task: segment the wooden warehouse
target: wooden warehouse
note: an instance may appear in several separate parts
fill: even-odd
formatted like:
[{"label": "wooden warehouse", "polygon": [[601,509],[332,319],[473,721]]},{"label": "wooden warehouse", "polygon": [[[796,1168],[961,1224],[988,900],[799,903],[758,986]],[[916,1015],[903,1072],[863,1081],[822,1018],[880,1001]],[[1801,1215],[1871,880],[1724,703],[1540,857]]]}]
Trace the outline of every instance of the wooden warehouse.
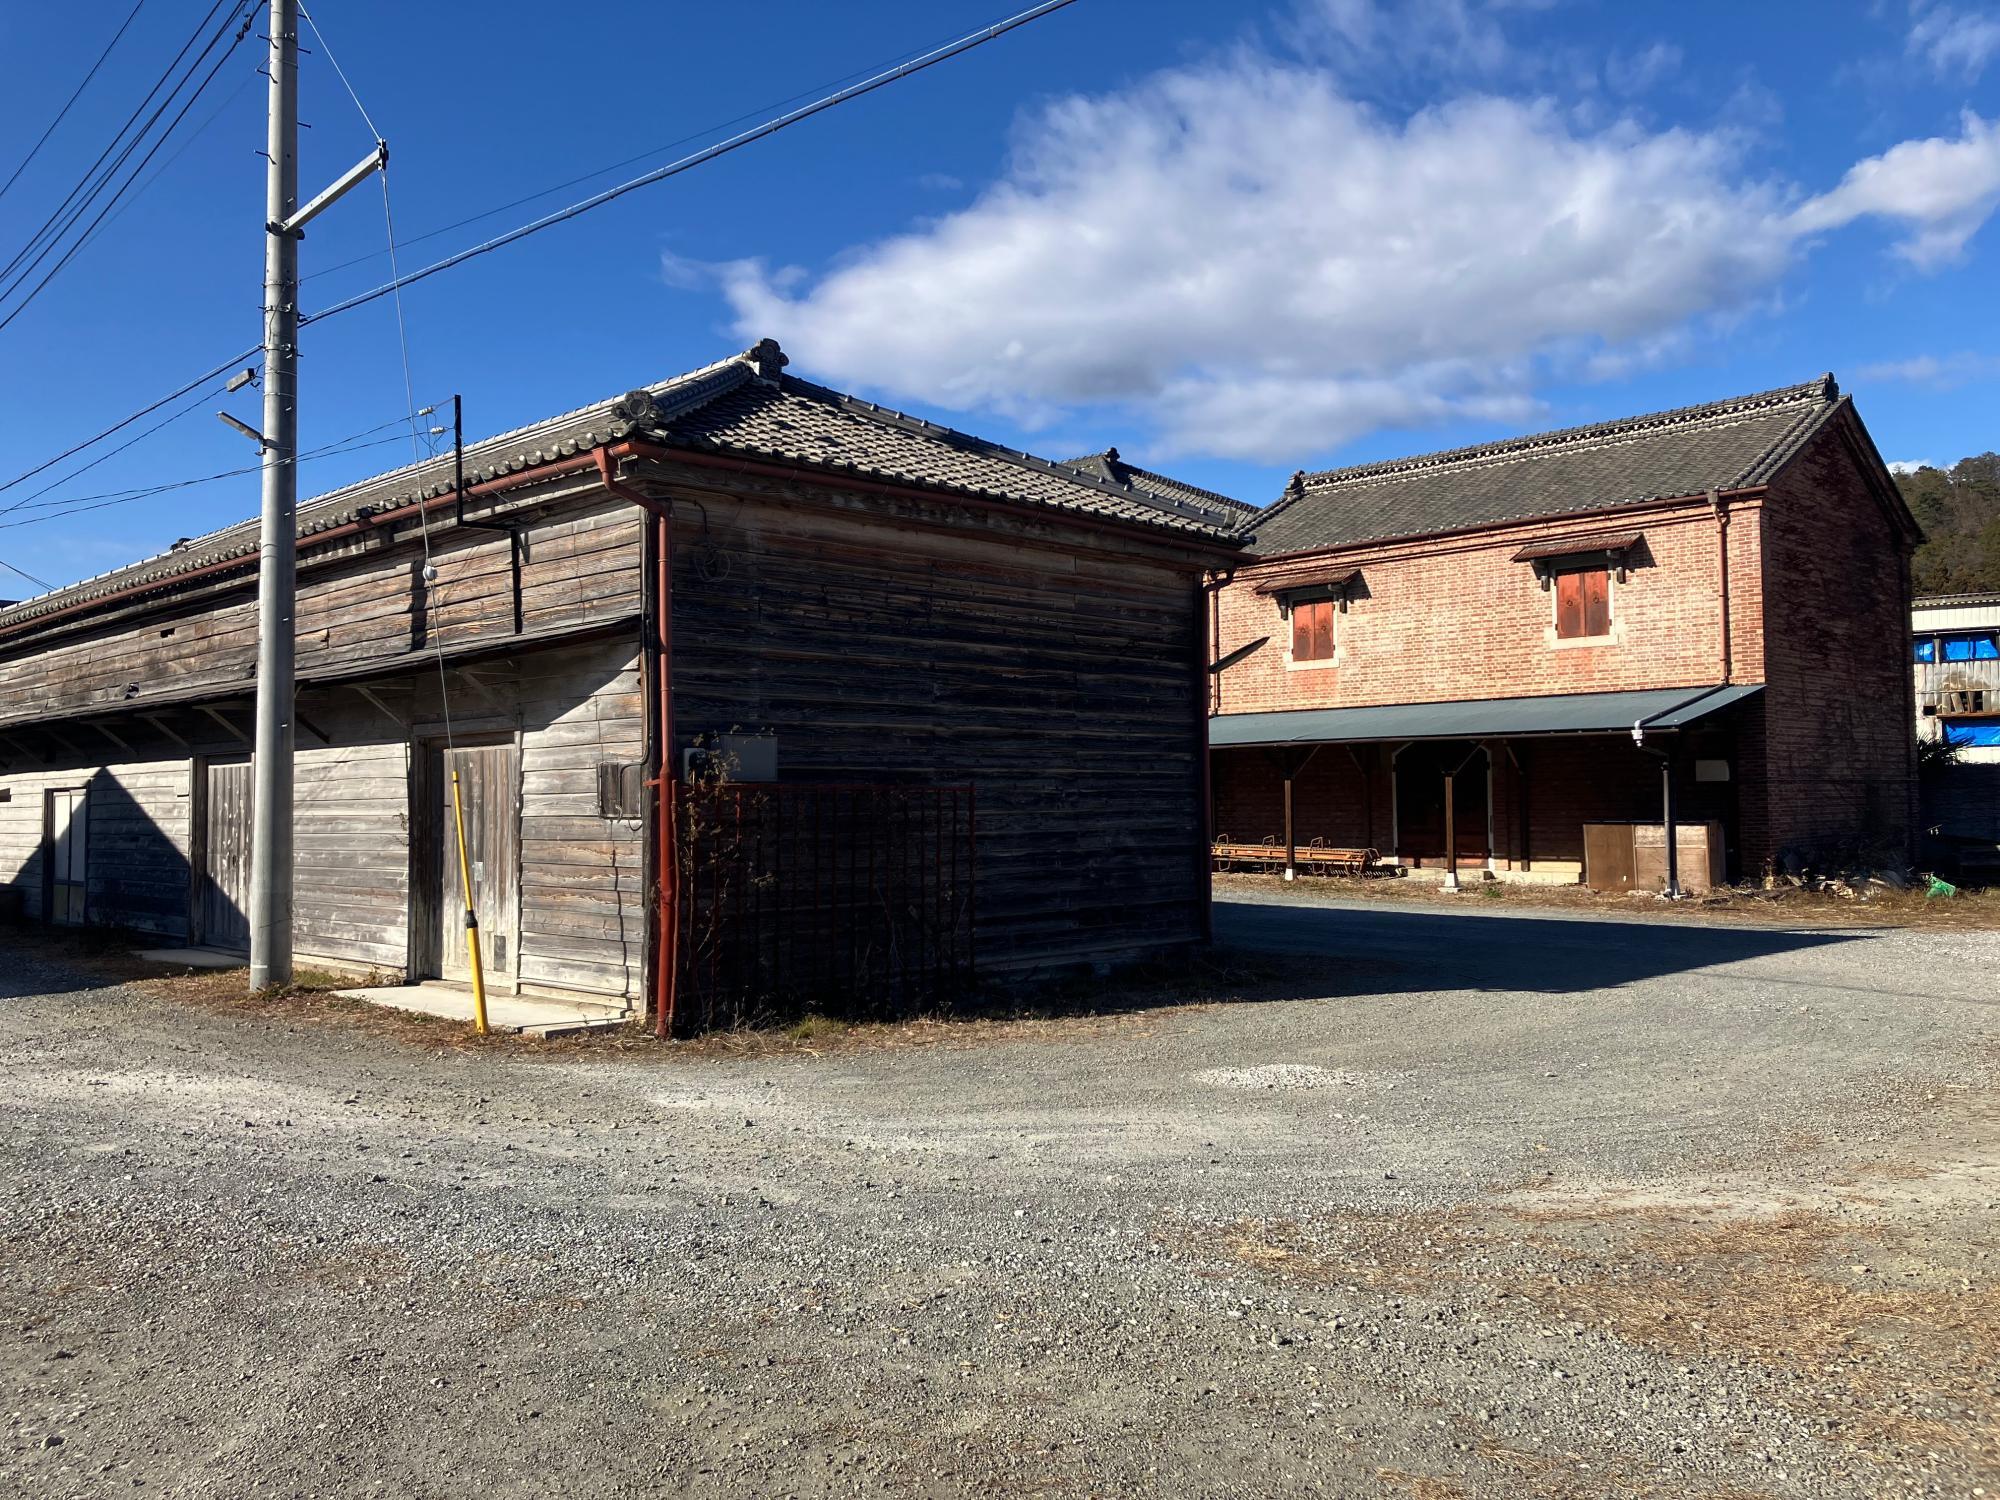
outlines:
[{"label": "wooden warehouse", "polygon": [[[1025,455],[798,380],[768,340],[720,364],[466,448],[461,493],[450,454],[302,504],[299,515],[296,948],[302,960],[446,979],[462,972],[460,895],[446,847],[448,771],[467,785],[486,972],[502,991],[585,996],[700,1023],[778,986],[811,1005],[813,984],[844,982],[863,1006],[922,990],[925,976],[1011,976],[1129,960],[1200,941],[1207,923],[1203,578],[1236,555],[1229,517],[1193,498]],[[170,553],[0,611],[0,874],[31,921],[122,925],[197,945],[244,946],[257,524],[181,542]]]}]

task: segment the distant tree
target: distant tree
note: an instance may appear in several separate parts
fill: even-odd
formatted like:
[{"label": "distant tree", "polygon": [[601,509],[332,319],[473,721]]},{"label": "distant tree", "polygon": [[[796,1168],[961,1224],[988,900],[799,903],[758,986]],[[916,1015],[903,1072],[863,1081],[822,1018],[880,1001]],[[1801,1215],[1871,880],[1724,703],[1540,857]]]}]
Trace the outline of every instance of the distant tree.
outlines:
[{"label": "distant tree", "polygon": [[1927,537],[1913,560],[1913,578],[1916,594],[1929,595],[2000,590],[2000,454],[1989,452],[1963,459],[1947,471],[1928,466],[1897,477],[1898,486]]}]

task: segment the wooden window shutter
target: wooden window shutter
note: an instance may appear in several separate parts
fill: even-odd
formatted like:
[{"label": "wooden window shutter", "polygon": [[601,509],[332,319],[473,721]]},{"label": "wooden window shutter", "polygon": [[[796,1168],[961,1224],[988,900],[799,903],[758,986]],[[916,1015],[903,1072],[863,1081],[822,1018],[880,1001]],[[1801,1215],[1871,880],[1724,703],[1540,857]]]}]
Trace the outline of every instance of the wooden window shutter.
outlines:
[{"label": "wooden window shutter", "polygon": [[1317,600],[1295,604],[1292,608],[1293,637],[1292,656],[1294,661],[1328,661],[1334,658],[1335,603],[1331,600]]},{"label": "wooden window shutter", "polygon": [[1558,639],[1596,638],[1610,635],[1609,569],[1587,569],[1561,572],[1553,576],[1556,598],[1557,634]]},{"label": "wooden window shutter", "polygon": [[1582,574],[1566,572],[1557,574],[1554,580],[1556,595],[1557,636],[1562,639],[1577,638],[1586,633],[1583,627],[1584,606],[1583,601]]},{"label": "wooden window shutter", "polygon": [[1607,636],[1610,632],[1609,571],[1594,569],[1581,574],[1583,594],[1583,634],[1590,637]]}]

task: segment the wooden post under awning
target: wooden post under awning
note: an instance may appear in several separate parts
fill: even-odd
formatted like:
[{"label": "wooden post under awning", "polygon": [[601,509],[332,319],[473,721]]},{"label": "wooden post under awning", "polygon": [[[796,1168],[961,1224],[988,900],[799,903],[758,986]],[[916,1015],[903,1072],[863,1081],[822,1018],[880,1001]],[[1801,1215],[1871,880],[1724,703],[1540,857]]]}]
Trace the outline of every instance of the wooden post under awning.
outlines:
[{"label": "wooden post under awning", "polygon": [[1294,772],[1289,767],[1285,772],[1282,787],[1285,858],[1284,879],[1291,880],[1295,877]]},{"label": "wooden post under awning", "polygon": [[1444,776],[1444,836],[1446,872],[1442,888],[1447,891],[1456,891],[1460,888],[1458,879],[1455,819],[1455,772],[1446,772]]},{"label": "wooden post under awning", "polygon": [[1294,759],[1287,759],[1282,766],[1282,800],[1285,859],[1283,878],[1289,881],[1295,879],[1296,845],[1294,807],[1294,785],[1296,776],[1305,769],[1320,747],[1314,745],[1307,748]]}]

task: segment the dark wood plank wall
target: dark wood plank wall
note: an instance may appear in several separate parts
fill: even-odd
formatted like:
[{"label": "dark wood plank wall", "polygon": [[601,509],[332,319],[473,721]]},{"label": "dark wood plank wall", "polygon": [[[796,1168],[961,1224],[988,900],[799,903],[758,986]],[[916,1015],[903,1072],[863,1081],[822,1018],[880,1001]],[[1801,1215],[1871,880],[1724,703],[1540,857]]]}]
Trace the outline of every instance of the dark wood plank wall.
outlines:
[{"label": "dark wood plank wall", "polygon": [[[1031,514],[968,513],[940,500],[910,505],[756,480],[757,493],[725,495],[706,484],[676,520],[675,698],[680,747],[712,732],[775,731],[784,779],[973,783],[980,814],[979,935],[982,968],[998,974],[1119,961],[1199,938],[1201,907],[1196,565],[1181,553]],[[644,760],[646,706],[636,631],[453,666],[452,717],[466,733],[510,729],[521,744],[520,936],[516,977],[523,986],[639,996],[646,924],[643,822],[599,816],[598,766]],[[538,513],[526,534],[439,531],[432,549],[439,577],[423,585],[420,553],[406,547],[349,561],[301,580],[301,672],[392,656],[435,641],[457,648],[528,630],[628,617],[640,608],[642,520],[628,505],[599,497]],[[328,684],[302,692],[299,783],[299,952],[399,970],[409,963],[412,746],[438,731],[445,711],[434,667],[352,685]],[[85,709],[145,709],[160,684],[244,696],[254,663],[250,600],[242,594],[182,613],[129,621],[31,655],[0,651],[0,722]],[[190,751],[161,756],[132,795],[180,852],[178,878],[132,878],[120,897],[186,924]],[[40,773],[0,775],[17,793],[0,811],[0,878],[21,869],[31,903],[39,901]]]},{"label": "dark wood plank wall", "polygon": [[1121,960],[1199,938],[1199,772],[1194,671],[1197,620],[1193,566],[1030,518],[1015,526],[975,520],[958,534],[828,509],[816,496],[741,503],[704,495],[708,523],[685,507],[676,528],[674,639],[676,733],[683,747],[703,733],[776,732],[781,779],[973,783],[979,814],[979,949],[982,970],[999,973]]},{"label": "dark wood plank wall", "polygon": [[[433,526],[432,556],[439,576],[427,586],[422,576],[424,553],[405,539],[399,545],[315,567],[309,557],[299,580],[298,670],[303,677],[438,644],[455,649],[480,641],[502,641],[516,629],[515,571],[518,564],[520,627],[533,631],[633,613],[638,607],[641,519],[629,504],[599,495],[550,508],[523,522],[519,540],[499,531]],[[0,643],[0,725],[251,689],[255,668],[254,576],[248,575],[229,595],[167,613],[152,613],[53,642]]]}]

